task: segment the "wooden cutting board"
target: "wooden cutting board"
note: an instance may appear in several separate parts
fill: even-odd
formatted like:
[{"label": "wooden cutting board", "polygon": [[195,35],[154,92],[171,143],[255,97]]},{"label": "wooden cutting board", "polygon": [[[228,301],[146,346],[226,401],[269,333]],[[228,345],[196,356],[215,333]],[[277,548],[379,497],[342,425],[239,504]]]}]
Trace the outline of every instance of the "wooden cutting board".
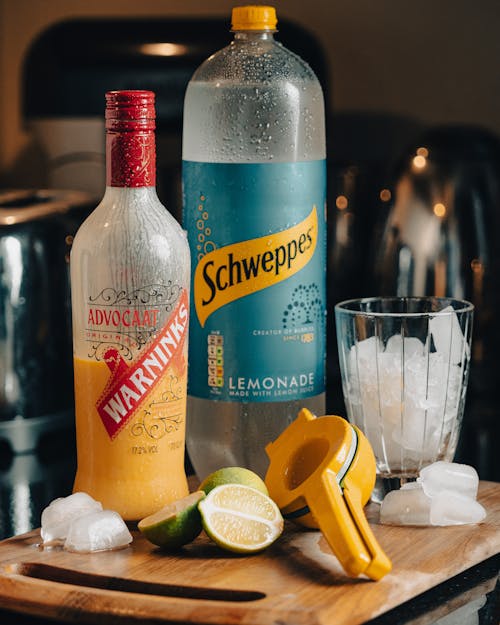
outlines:
[{"label": "wooden cutting board", "polygon": [[69,553],[57,548],[41,550],[38,530],[0,542],[0,608],[78,623],[109,622],[120,624],[163,622],[258,625],[285,623],[292,625],[312,625],[316,624],[357,625],[385,612],[486,559],[500,552],[500,483],[481,482],[478,499],[487,509],[487,519],[481,525],[428,528],[392,527],[378,524],[378,507],[370,504],[366,511],[375,534],[393,562],[393,571],[380,581],[347,578],[319,531],[301,530],[288,524],[282,537],[264,553],[251,556],[234,556],[220,550],[203,535],[177,554],[168,554],[153,546],[135,532],[133,545],[123,550],[90,554]]}]

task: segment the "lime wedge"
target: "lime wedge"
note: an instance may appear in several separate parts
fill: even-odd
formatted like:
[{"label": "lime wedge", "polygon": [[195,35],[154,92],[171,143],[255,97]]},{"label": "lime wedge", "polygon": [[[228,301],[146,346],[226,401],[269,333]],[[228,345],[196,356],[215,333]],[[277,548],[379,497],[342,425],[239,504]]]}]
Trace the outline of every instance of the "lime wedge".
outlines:
[{"label": "lime wedge", "polygon": [[239,484],[225,484],[214,488],[199,504],[203,527],[212,540],[220,547],[232,552],[246,554],[259,552],[270,545],[279,537],[283,530],[283,519],[278,507],[270,497],[255,488]]},{"label": "lime wedge", "polygon": [[164,548],[174,549],[193,541],[199,534],[202,529],[201,517],[198,508],[199,503],[205,496],[205,492],[197,491],[181,499],[167,505],[157,512],[141,520],[138,524],[138,528],[147,539],[154,544]]}]

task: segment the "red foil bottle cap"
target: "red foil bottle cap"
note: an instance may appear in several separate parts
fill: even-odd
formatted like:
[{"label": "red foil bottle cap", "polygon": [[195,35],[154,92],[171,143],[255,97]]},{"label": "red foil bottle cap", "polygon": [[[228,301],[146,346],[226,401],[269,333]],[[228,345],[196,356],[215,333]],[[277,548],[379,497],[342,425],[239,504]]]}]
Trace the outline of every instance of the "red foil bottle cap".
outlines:
[{"label": "red foil bottle cap", "polygon": [[153,91],[133,90],[127,90],[125,91],[111,91],[106,93],[106,129],[111,130],[123,131],[132,130],[155,130],[155,95]]},{"label": "red foil bottle cap", "polygon": [[106,93],[106,108],[107,180],[107,185],[117,187],[133,187],[154,186],[156,165],[155,150],[155,95],[153,91],[131,90],[124,91],[111,91]]}]

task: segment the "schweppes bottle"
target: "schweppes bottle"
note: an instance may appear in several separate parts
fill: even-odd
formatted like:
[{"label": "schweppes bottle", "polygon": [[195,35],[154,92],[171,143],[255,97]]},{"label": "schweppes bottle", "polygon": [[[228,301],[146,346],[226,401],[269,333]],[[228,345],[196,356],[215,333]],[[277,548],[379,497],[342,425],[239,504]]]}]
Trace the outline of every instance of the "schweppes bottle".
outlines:
[{"label": "schweppes bottle", "polygon": [[187,442],[190,459],[200,479],[222,466],[245,466],[264,475],[268,462],[264,449],[297,415],[300,408],[306,406],[315,414],[324,414],[325,380],[326,175],[325,154],[324,103],[321,86],[308,64],[274,40],[277,22],[273,6],[245,6],[232,9],[233,42],[200,65],[188,85],[185,99],[183,141],[183,214],[192,256],[192,285],[188,395]]}]

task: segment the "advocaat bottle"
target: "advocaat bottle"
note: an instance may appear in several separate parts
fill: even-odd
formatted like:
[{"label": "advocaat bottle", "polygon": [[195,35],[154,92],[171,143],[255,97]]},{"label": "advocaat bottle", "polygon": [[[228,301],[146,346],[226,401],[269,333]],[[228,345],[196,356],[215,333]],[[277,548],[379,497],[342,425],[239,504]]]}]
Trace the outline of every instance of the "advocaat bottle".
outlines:
[{"label": "advocaat bottle", "polygon": [[104,198],[79,229],[72,247],[70,263],[71,267],[77,454],[78,464],[74,490],[87,492],[109,509],[117,510],[127,520],[140,519],[188,493],[184,467],[190,267],[189,248],[184,231],[158,199],[155,186],[155,120],[154,93],[147,91],[114,91],[106,93],[106,145],[107,183]]}]

